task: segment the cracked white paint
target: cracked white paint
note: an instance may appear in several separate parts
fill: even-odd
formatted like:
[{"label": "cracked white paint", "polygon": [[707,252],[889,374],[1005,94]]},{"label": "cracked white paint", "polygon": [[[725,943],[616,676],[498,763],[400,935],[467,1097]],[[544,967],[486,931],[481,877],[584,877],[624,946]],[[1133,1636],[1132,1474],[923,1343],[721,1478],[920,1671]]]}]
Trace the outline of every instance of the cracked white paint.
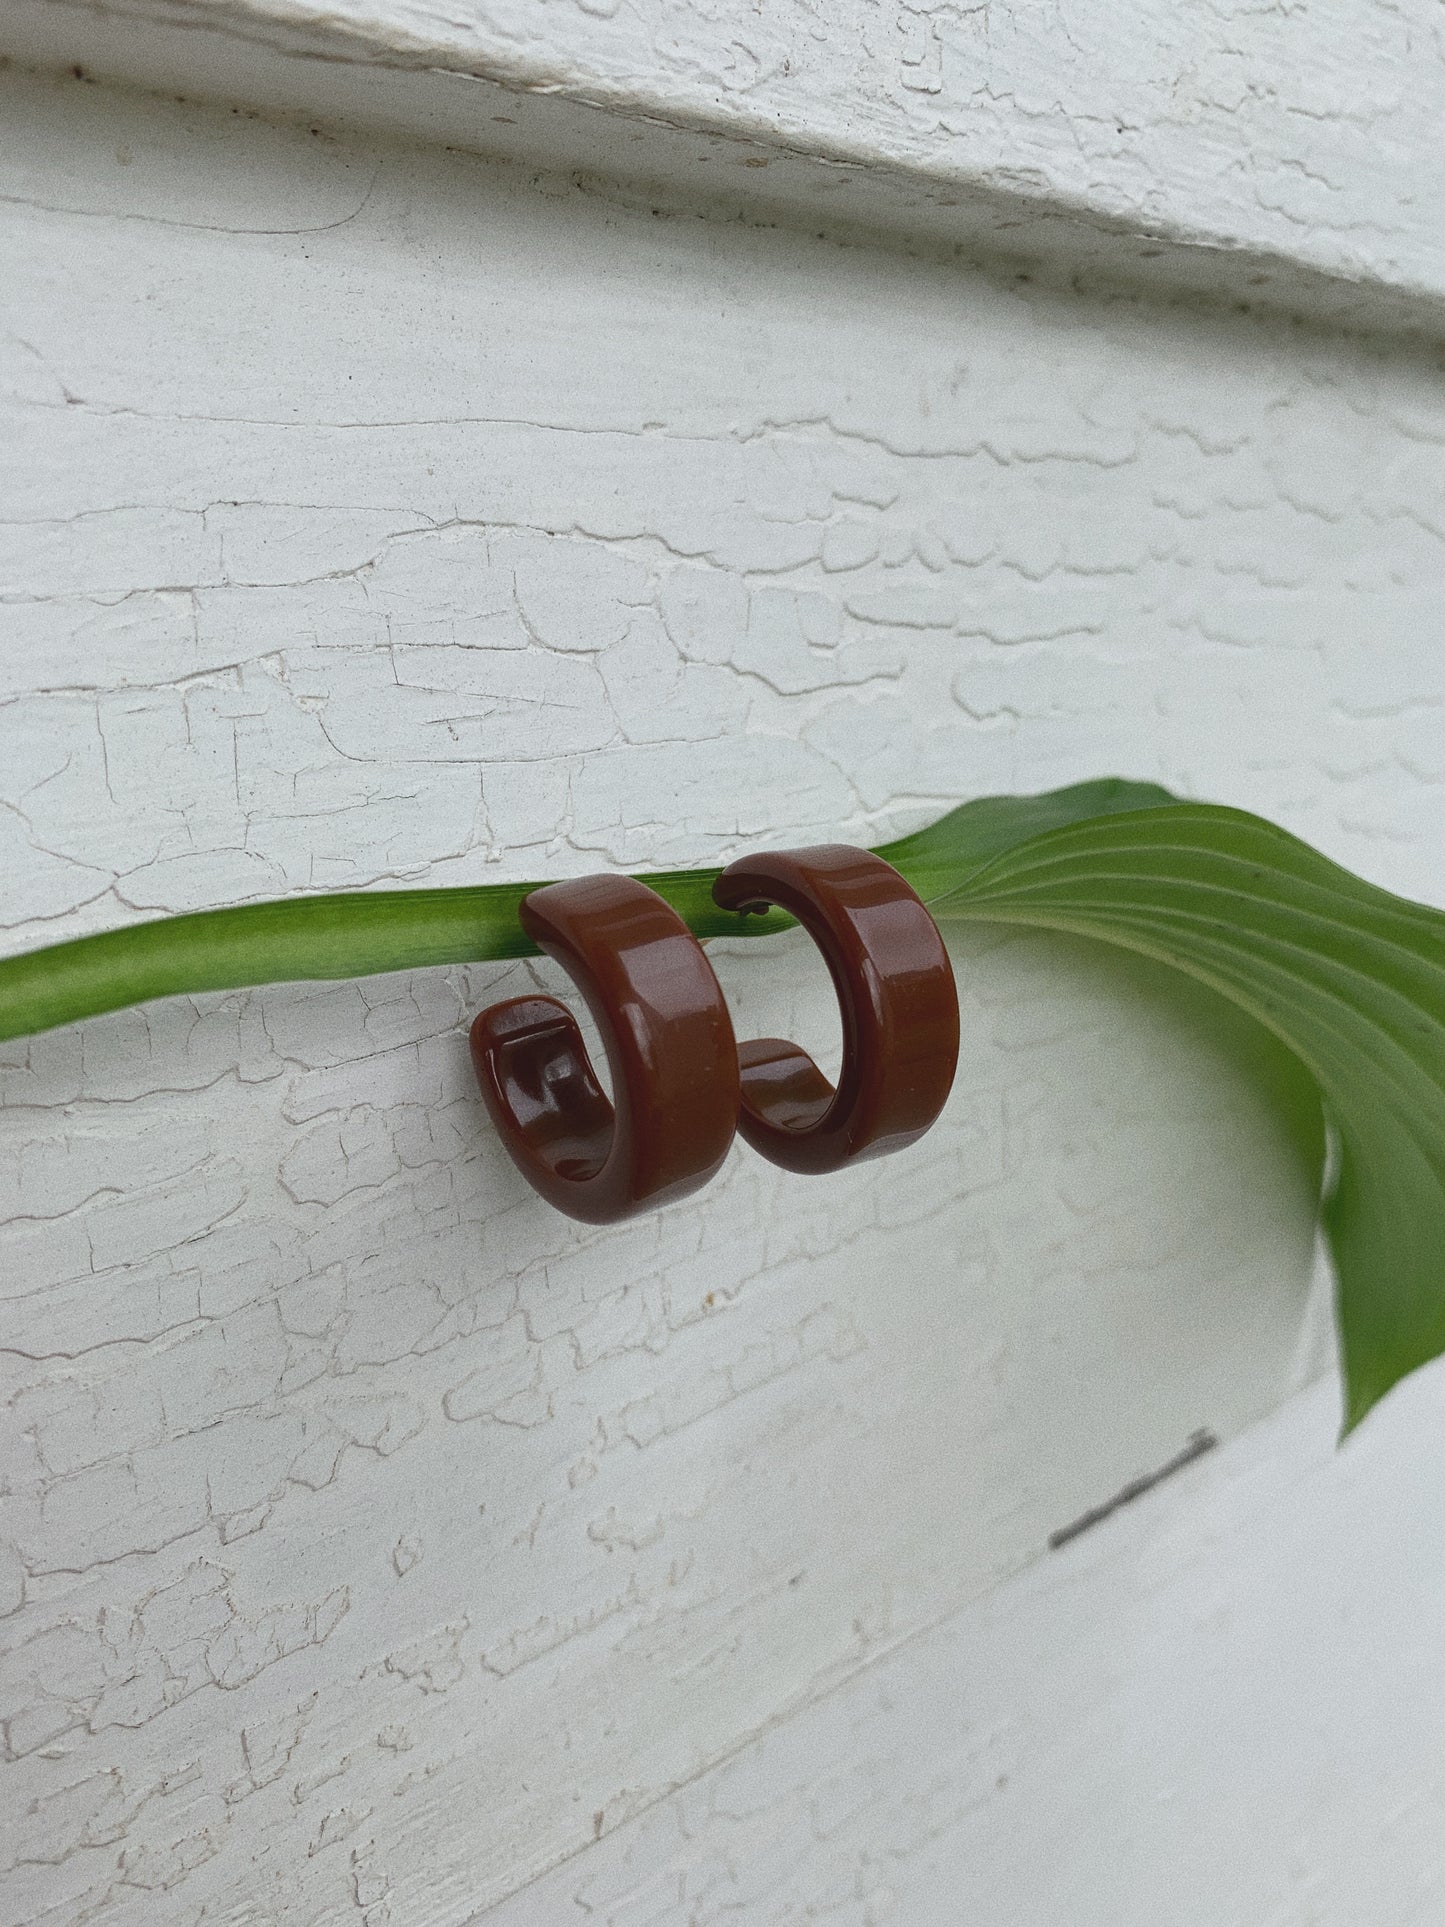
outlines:
[{"label": "cracked white paint", "polygon": [[[1445,1628],[1437,1553],[1445,1518],[1430,1442],[1444,1417],[1440,1374],[1415,1380],[1336,1456],[1331,1395],[1323,1387],[1093,1535],[892,1652],[477,1920],[476,1927],[543,1927],[577,1919],[603,1927],[830,1921],[853,1927],[984,1921],[1006,1927],[1062,1922],[1104,1926],[1355,1927],[1361,1922],[1434,1923],[1441,1913],[1439,1733],[1445,1709],[1438,1655]],[[1382,1695],[1382,1676],[1410,1688]]]},{"label": "cracked white paint", "polygon": [[0,25],[0,52],[190,94],[423,130],[436,139],[734,202],[746,216],[763,205],[832,226],[848,221],[1053,263],[1069,279],[1117,271],[1251,302],[1269,300],[1439,330],[1445,285],[1445,191],[1429,162],[1445,107],[1445,35],[1433,0],[1330,0],[1330,5],[1218,0],[1208,6],[1128,8],[1112,0],[1062,0],[1049,7],[1002,7],[975,0],[774,0],[766,7],[719,0],[328,0],[10,0]]},{"label": "cracked white paint", "polygon": [[[1091,303],[857,247],[626,208],[568,180],[75,85],[8,81],[0,127],[6,257],[0,803],[7,950],[168,910],[305,891],[719,860],[750,846],[901,831],[961,797],[1117,770],[1262,809],[1388,885],[1439,897],[1438,608],[1445,548],[1435,356],[1113,300]],[[451,1923],[505,1899],[512,1919],[561,1917],[528,1883],[763,1737],[837,1698],[1040,1556],[1049,1534],[1208,1425],[1227,1438],[1319,1369],[1308,1186],[1255,1079],[1260,1041],[1185,990],[1077,945],[978,930],[959,943],[966,1052],[949,1116],[927,1143],[852,1180],[795,1181],[739,1151],[706,1195],[630,1228],[583,1230],[537,1204],[484,1127],[464,1056],[464,1021],[482,1002],[558,976],[521,964],[170,1002],[10,1046],[0,1056],[0,1734],[0,1921],[74,1927]],[[791,941],[717,958],[742,1025],[827,1034],[822,968]],[[808,1782],[822,1837],[852,1809]]]}]

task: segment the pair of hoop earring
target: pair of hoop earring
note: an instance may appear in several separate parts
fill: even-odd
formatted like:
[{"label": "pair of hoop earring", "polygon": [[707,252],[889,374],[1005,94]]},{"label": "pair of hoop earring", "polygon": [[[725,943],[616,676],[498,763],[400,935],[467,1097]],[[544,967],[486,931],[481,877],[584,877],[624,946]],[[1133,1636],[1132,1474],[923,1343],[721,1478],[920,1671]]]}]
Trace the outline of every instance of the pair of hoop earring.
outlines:
[{"label": "pair of hoop earring", "polygon": [[843,1022],[843,1066],[836,1090],[800,1046],[768,1037],[737,1044],[719,983],[696,938],[662,897],[632,877],[601,875],[543,886],[522,900],[518,917],[528,937],[560,963],[582,993],[601,1034],[612,1073],[611,1103],[593,1072],[579,1027],[564,1004],[541,994],[501,1002],[478,1015],[469,1034],[473,1062],[489,1113],[512,1159],[542,1197],[573,1219],[611,1223],[690,1194],[716,1175],[737,1131],[761,1155],[792,1173],[819,1174],[907,1147],[934,1123],[952,1086],[959,1046],[958,1002],[951,964],[935,923],[907,882],[883,859],[849,846],[828,845],[743,859],[724,870],[712,889],[718,906],[737,913],[781,906],[808,930],[829,966]]}]

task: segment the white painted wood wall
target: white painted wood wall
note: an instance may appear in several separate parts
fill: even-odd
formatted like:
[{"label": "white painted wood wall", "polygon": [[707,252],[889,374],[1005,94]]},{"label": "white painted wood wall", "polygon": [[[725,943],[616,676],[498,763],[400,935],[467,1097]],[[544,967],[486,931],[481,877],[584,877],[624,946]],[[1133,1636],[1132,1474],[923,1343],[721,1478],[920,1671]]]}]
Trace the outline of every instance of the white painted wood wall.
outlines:
[{"label": "white painted wood wall", "polygon": [[[1049,18],[894,7],[496,6],[15,2],[0,25],[0,227],[4,235],[0,922],[11,950],[169,910],[316,890],[681,864],[834,835],[877,841],[969,796],[1116,771],[1262,810],[1386,885],[1441,901],[1444,548],[1440,185],[1430,165],[1445,73],[1424,7],[1146,15],[1077,0]],[[1402,1927],[1442,1919],[1440,1374],[1421,1374],[1341,1452],[1308,1184],[1258,1076],[1262,1040],[1190,991],[1081,945],[978,931],[958,946],[965,1056],[945,1123],[916,1151],[844,1180],[787,1179],[740,1150],[708,1193],[637,1226],[586,1232],[535,1202],[488,1135],[464,1059],[466,1018],[550,970],[494,967],[168,1003],[0,1049],[0,1923],[51,1927],[804,1923]],[[817,960],[793,940],[717,959],[740,1023],[826,1042],[833,1026]],[[1205,1429],[1221,1447],[1057,1552],[1048,1538]]]}]

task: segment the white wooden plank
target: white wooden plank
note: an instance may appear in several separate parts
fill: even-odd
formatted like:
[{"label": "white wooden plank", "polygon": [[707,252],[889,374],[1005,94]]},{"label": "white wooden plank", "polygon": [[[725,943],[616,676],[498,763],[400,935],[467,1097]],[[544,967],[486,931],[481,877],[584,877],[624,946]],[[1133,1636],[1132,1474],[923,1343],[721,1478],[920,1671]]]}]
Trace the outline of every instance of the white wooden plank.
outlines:
[{"label": "white wooden plank", "polygon": [[1360,326],[1440,334],[1445,287],[1445,195],[1428,163],[1445,107],[1445,57],[1431,0],[1336,0],[1328,7],[1263,8],[1244,0],[1205,9],[1074,0],[1050,11],[920,5],[911,0],[777,0],[765,9],[731,0],[701,9],[663,0],[466,0],[444,7],[420,0],[9,0],[0,15],[0,54],[185,95],[373,126],[586,175],[603,194],[625,179],[643,200],[708,198],[740,218],[841,229],[860,224],[893,243],[966,250],[1055,277],[1065,287],[1141,283],[1229,306],[1282,307]]},{"label": "white wooden plank", "polygon": [[884,1655],[835,1691],[476,1921],[480,1927],[541,1927],[576,1918],[596,1927],[783,1925],[824,1920],[842,1927],[947,1927],[973,1920],[999,1927],[1360,1927],[1425,1927],[1445,1914],[1445,1684],[1438,1658],[1445,1640],[1445,1499],[1436,1450],[1445,1412],[1445,1376],[1436,1368],[1396,1394],[1336,1455],[1334,1398],[1323,1386],[934,1630]]}]

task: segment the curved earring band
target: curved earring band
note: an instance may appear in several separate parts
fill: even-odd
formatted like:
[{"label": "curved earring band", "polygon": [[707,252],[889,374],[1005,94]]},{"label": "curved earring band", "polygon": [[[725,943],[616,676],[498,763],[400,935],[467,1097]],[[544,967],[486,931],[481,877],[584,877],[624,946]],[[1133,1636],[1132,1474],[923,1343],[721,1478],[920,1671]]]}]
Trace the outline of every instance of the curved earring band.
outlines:
[{"label": "curved earring band", "polygon": [[843,1067],[836,1091],[801,1047],[777,1038],[755,1039],[740,1045],[742,1099],[738,1128],[745,1140],[765,1158],[795,1173],[818,1174],[904,1148],[924,1134],[940,1113],[952,1085],[959,1048],[958,1000],[952,967],[937,927],[919,898],[896,870],[870,852],[839,844],[744,858],[725,869],[713,887],[714,900],[725,910],[742,911],[777,905],[797,917],[823,953],[837,993],[843,1025]]},{"label": "curved earring band", "polygon": [[583,995],[603,1037],[615,1096],[610,1103],[594,1074],[579,1027],[564,1004],[539,994],[500,1003],[480,1013],[469,1032],[472,1059],[489,1113],[513,1160],[538,1192],[561,1212],[590,1224],[611,1223],[686,1195],[706,1183],[723,1163],[736,1129],[740,1074],[732,1024],[716,978],[696,939],[662,897],[630,877],[603,875],[551,884],[528,894],[518,910],[526,934],[561,964]]}]

